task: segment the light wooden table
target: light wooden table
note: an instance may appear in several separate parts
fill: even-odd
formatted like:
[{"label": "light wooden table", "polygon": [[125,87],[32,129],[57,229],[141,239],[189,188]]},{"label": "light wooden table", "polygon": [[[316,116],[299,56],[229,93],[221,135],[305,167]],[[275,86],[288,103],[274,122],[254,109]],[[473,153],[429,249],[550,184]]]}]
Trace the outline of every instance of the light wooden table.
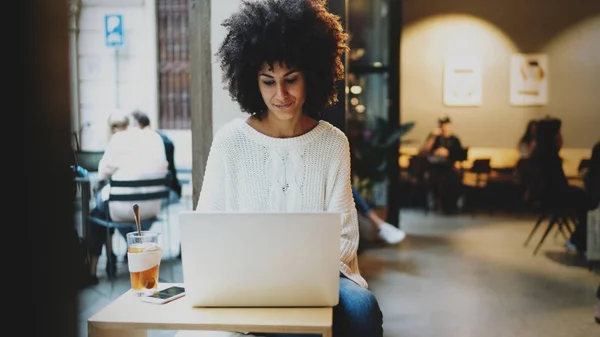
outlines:
[{"label": "light wooden table", "polygon": [[[325,337],[332,337],[332,308],[328,307],[322,308],[195,308],[190,305],[185,296],[181,298],[162,305],[143,302],[129,290],[88,319],[88,337],[147,337],[147,330],[195,330],[253,332],[260,333],[294,333],[321,334]],[[162,289],[173,285],[184,286],[176,283],[163,283],[158,286]]]}]

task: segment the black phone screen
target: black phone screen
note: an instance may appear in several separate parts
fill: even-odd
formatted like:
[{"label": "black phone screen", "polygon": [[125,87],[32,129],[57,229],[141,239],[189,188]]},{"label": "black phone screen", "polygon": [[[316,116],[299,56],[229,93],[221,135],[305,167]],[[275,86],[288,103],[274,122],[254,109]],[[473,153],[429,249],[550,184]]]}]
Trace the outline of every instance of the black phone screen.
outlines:
[{"label": "black phone screen", "polygon": [[162,290],[155,293],[151,296],[150,297],[161,299],[167,299],[173,296],[178,295],[184,292],[185,291],[183,287],[181,287],[174,286]]}]

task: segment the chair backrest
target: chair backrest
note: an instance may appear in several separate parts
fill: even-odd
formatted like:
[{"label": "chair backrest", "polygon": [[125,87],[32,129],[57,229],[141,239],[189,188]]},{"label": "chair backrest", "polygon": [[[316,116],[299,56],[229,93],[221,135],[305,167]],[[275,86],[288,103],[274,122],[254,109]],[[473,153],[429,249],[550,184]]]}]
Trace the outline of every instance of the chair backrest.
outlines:
[{"label": "chair backrest", "polygon": [[407,169],[410,176],[413,177],[422,178],[427,170],[429,162],[425,156],[419,155],[412,155],[409,160],[409,164]]},{"label": "chair backrest", "polygon": [[486,158],[487,159],[478,159],[474,160],[471,168],[471,172],[476,173],[490,173],[491,171],[490,159]]},{"label": "chair backrest", "polygon": [[[111,180],[110,183],[111,188],[109,196],[109,201],[144,201],[162,199],[169,199],[169,192],[168,187],[169,183],[168,178],[166,178],[138,180]],[[131,192],[131,190],[119,193],[120,189],[114,189],[121,187],[129,188],[148,187],[152,187],[159,190],[154,189],[150,190]]]},{"label": "chair backrest", "polygon": [[462,162],[467,160],[468,158],[469,147],[464,147],[459,150],[461,151],[457,151],[457,154],[455,160]]},{"label": "chair backrest", "polygon": [[170,193],[168,186],[169,182],[166,176],[165,178],[133,180],[110,180],[110,189],[108,201],[108,211],[112,219],[117,222],[128,221],[132,219],[132,208],[133,204],[139,204],[140,210],[140,216],[142,220],[152,218],[158,215],[162,208],[163,202],[168,201]]}]

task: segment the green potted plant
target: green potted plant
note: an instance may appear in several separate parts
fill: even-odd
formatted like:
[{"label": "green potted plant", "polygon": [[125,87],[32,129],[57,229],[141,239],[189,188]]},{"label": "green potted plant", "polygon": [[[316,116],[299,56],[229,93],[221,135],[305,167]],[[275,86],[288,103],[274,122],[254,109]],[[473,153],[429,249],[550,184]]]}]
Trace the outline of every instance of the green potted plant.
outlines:
[{"label": "green potted plant", "polygon": [[351,144],[352,158],[353,184],[365,199],[375,206],[384,206],[387,201],[386,190],[387,192],[387,179],[391,165],[398,165],[397,161],[392,163],[388,163],[389,152],[391,148],[396,148],[400,145],[401,138],[413,128],[415,124],[414,122],[407,122],[395,127],[391,126],[385,119],[377,117],[370,121],[361,121],[356,123],[352,123],[349,131]]}]

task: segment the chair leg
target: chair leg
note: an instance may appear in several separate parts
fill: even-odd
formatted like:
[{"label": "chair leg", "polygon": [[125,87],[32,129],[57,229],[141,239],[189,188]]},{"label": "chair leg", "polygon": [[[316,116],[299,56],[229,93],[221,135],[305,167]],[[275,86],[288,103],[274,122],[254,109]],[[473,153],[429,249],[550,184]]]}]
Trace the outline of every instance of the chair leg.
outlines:
[{"label": "chair leg", "polygon": [[[107,265],[110,266],[112,265],[113,261],[112,262],[113,256],[112,251],[112,237],[110,234],[110,230],[107,226],[107,228],[106,232],[107,236],[105,244],[106,249],[107,261]],[[112,275],[112,273],[107,273],[107,277],[112,280],[116,277],[116,275]]]},{"label": "chair leg", "polygon": [[563,217],[565,226],[570,234],[572,234],[577,226],[578,222],[576,217],[572,217],[571,215],[566,215]]},{"label": "chair leg", "polygon": [[[110,230],[107,226],[106,228],[107,236],[105,244],[107,259],[107,263],[110,267],[111,266],[113,261],[112,262],[113,257],[112,250],[112,237],[110,234]],[[107,277],[110,283],[110,295],[111,297],[114,292],[116,277],[116,272],[115,274],[109,273],[107,271]]]},{"label": "chair leg", "polygon": [[553,216],[549,222],[547,228],[538,244],[534,250],[533,255],[536,255],[538,251],[539,250],[548,234],[554,225],[558,220],[557,216]]},{"label": "chair leg", "polygon": [[569,238],[564,229],[564,227],[568,227],[567,222],[563,219],[565,218],[559,218],[558,222],[558,231],[555,232],[555,239],[561,233],[565,240],[568,240]]},{"label": "chair leg", "polygon": [[538,218],[536,223],[533,229],[532,230],[524,243],[524,247],[526,247],[533,236],[535,232],[542,222],[547,216],[547,214],[545,213],[541,213]]}]

